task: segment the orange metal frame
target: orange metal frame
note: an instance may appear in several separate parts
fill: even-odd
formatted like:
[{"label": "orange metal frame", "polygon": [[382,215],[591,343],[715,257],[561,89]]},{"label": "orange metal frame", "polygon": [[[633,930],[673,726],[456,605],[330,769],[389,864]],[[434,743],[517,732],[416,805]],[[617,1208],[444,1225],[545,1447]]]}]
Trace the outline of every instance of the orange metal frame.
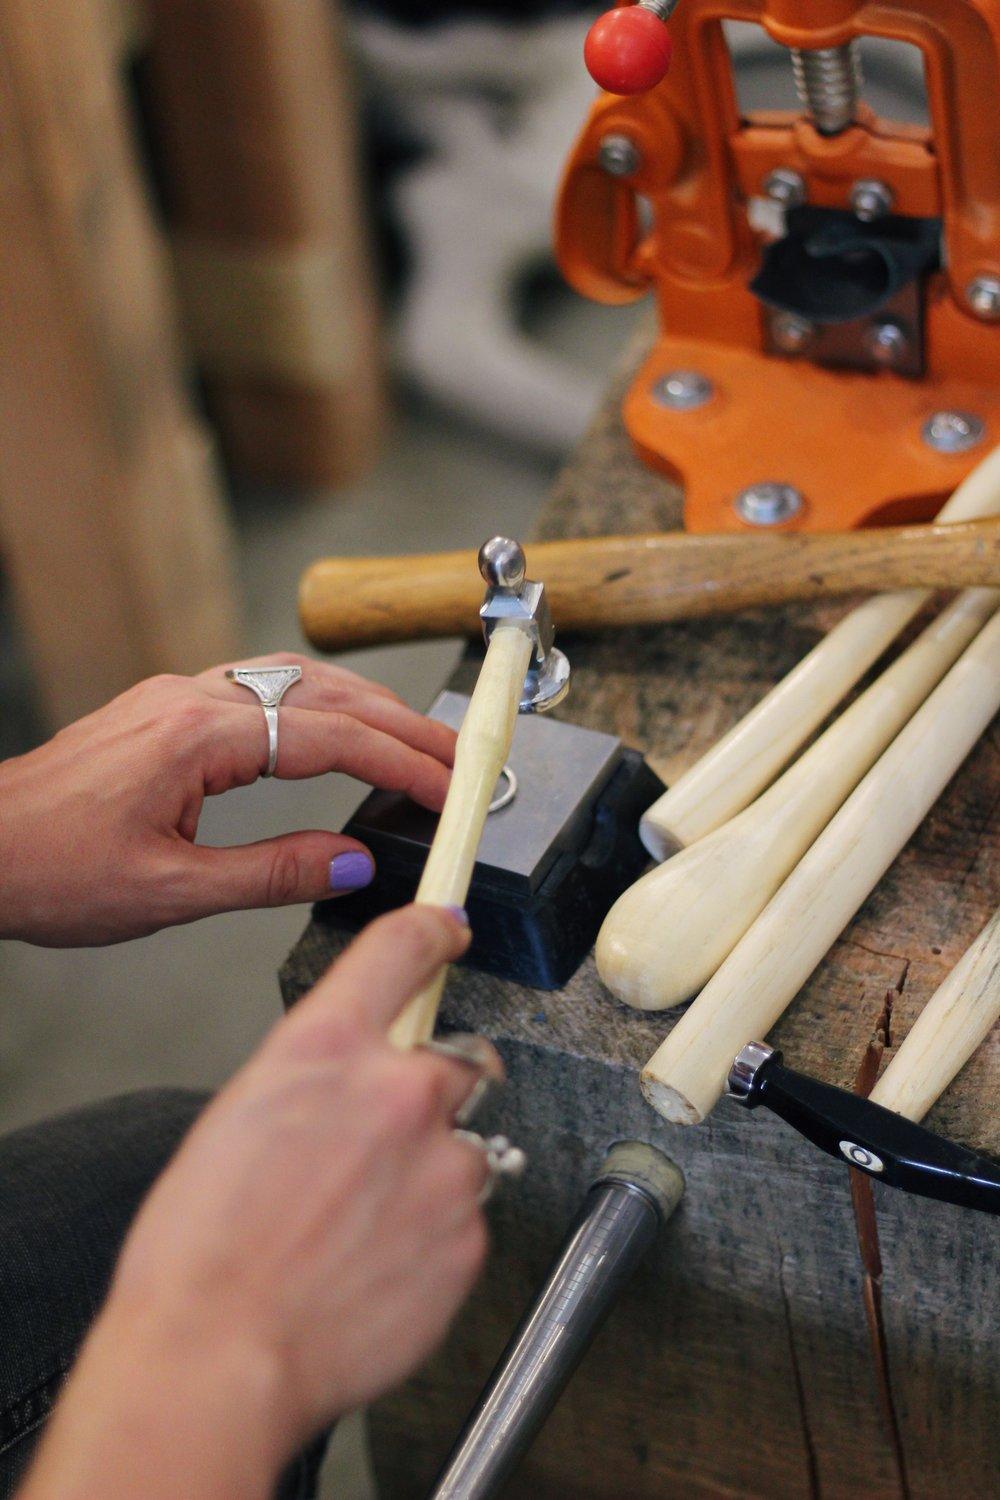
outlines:
[{"label": "orange metal frame", "polygon": [[[627,303],[655,290],[661,333],[624,403],[625,423],[641,456],[685,484],[685,522],[693,531],[742,529],[732,501],[741,488],[766,479],[792,483],[807,499],[791,527],[828,529],[929,516],[990,446],[1000,441],[1000,324],[976,317],[964,302],[964,288],[978,275],[1000,275],[1000,0],[899,0],[899,4],[818,0],[683,0],[669,23],[675,50],[670,75],[650,93],[628,99],[600,93],[570,158],[557,204],[556,243],[561,269],[575,289],[601,302]],[[925,301],[925,375],[916,381],[891,373],[835,370],[765,351],[763,308],[747,286],[758,269],[763,238],[748,221],[747,204],[777,166],[801,173],[812,205],[844,208],[857,178],[877,178],[891,186],[897,213],[943,219],[945,268],[928,280]],[[772,111],[740,117],[722,20],[754,22],[787,47],[831,47],[866,34],[911,43],[923,53],[931,130],[889,124],[861,106],[856,122],[839,135],[824,138],[804,116]],[[920,438],[923,422],[941,408],[973,411],[988,425],[984,443],[966,454],[937,454]],[[712,380],[714,396],[698,410],[677,413],[657,404],[650,391],[659,377],[675,369],[696,369]],[[628,179],[611,178],[598,163],[599,144],[608,134],[625,134],[637,146],[642,163]],[[640,199],[648,200],[653,225],[643,229]]]}]

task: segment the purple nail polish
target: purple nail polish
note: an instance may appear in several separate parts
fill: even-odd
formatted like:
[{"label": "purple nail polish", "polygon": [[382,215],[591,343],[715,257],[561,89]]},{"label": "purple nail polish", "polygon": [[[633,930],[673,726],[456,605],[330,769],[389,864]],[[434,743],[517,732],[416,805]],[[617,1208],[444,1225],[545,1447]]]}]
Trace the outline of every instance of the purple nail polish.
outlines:
[{"label": "purple nail polish", "polygon": [[329,884],[331,891],[343,893],[358,890],[370,884],[374,876],[374,864],[370,855],[365,852],[352,850],[338,855],[332,860],[329,870]]},{"label": "purple nail polish", "polygon": [[462,926],[469,927],[469,920],[466,911],[458,905],[448,904],[443,907],[443,910],[448,911]]}]

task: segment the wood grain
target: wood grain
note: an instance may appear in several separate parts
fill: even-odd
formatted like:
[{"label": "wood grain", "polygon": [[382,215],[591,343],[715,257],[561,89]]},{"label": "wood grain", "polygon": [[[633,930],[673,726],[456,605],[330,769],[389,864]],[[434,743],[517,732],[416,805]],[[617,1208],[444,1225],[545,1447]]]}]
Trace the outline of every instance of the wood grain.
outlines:
[{"label": "wood grain", "polygon": [[[545,582],[554,619],[562,631],[585,631],[730,613],[749,607],[851,593],[906,588],[948,588],[1000,584],[1000,521],[969,522],[825,534],[707,535],[646,534],[538,543],[529,550],[530,571]],[[299,598],[300,622],[309,641],[323,650],[337,651],[402,640],[472,633],[482,583],[468,551],[417,556],[320,559],[303,574]]]},{"label": "wood grain", "polygon": [[[491,798],[510,750],[513,733],[532,650],[531,638],[518,627],[500,626],[493,630],[481,671],[459,732],[449,789],[414,899],[421,904],[464,906]],[[448,969],[444,969],[412,999],[390,1029],[390,1040],[401,1049],[424,1043],[431,1038]]]}]

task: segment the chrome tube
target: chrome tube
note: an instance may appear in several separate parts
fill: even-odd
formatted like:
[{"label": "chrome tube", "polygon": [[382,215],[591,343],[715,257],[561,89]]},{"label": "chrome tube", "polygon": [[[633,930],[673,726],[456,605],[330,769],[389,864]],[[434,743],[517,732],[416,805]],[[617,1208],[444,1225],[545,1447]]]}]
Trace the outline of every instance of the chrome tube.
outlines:
[{"label": "chrome tube", "polygon": [[504,1352],[432,1491],[433,1500],[487,1500],[499,1493],[536,1436],[607,1315],[682,1196],[683,1180],[679,1170],[660,1152],[642,1143],[630,1142],[615,1146],[588,1192],[580,1212],[539,1295]]}]

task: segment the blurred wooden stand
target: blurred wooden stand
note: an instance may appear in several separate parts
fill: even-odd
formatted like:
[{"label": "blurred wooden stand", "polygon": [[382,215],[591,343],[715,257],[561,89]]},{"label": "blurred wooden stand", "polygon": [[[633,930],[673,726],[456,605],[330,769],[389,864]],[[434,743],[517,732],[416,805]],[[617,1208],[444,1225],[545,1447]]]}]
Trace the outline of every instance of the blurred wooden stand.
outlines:
[{"label": "blurred wooden stand", "polygon": [[353,98],[340,40],[337,5],[326,0],[149,0],[149,107],[160,160],[179,294],[190,347],[205,375],[207,399],[230,471],[254,480],[296,485],[332,485],[352,480],[371,463],[382,418],[383,390],[372,267],[360,208]]},{"label": "blurred wooden stand", "polygon": [[[5,348],[0,366],[0,563],[9,579],[44,710],[51,724],[66,723],[152,671],[194,671],[240,651],[231,545],[213,443],[184,388],[188,364],[200,363],[221,448],[235,470],[254,481],[333,484],[353,475],[373,452],[382,405],[375,326],[353,168],[354,141],[342,64],[324,0],[164,0],[141,6],[122,0],[0,0],[0,299]],[[152,136],[158,143],[176,264],[165,251],[148,199],[123,80],[123,49],[140,44],[148,59]]]},{"label": "blurred wooden stand", "polygon": [[191,670],[229,652],[237,639],[222,496],[209,441],[185,401],[166,270],[137,169],[105,18],[95,0],[0,0],[0,292],[4,309],[4,354],[0,364],[0,545],[45,711],[52,724],[67,722],[155,669]]}]

